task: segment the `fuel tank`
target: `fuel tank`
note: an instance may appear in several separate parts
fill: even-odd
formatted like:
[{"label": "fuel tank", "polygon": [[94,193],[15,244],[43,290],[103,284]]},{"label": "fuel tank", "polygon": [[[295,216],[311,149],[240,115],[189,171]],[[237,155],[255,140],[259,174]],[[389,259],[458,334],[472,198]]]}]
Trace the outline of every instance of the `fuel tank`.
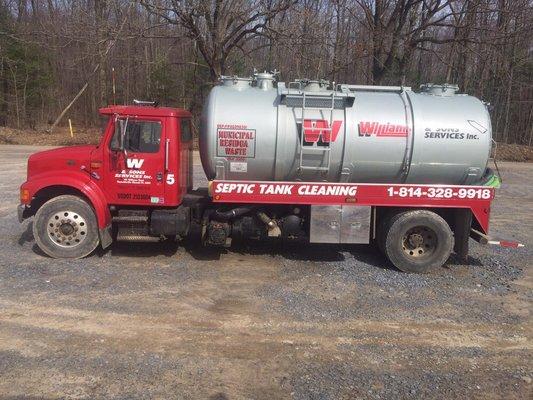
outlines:
[{"label": "fuel tank", "polygon": [[276,82],[272,74],[262,73],[250,78],[223,77],[220,83],[211,90],[203,109],[199,142],[203,167],[209,179],[281,181],[310,181],[441,184],[477,184],[485,172],[490,151],[492,133],[489,113],[485,104],[475,97],[457,93],[458,86],[423,84],[417,93],[408,87],[378,86],[363,86],[343,84],[333,85],[325,81],[299,80],[288,84]]}]

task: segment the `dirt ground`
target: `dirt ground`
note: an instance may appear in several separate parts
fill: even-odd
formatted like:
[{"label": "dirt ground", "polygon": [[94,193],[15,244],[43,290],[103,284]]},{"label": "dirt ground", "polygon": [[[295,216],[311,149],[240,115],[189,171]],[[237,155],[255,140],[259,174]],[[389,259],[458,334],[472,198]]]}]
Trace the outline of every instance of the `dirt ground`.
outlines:
[{"label": "dirt ground", "polygon": [[[533,296],[533,164],[500,163],[504,181],[493,207],[492,235],[523,241],[527,247],[516,250],[483,247],[472,241],[470,260],[464,265],[452,256],[446,267],[430,275],[406,275],[389,266],[383,257],[367,246],[285,246],[278,244],[256,244],[222,250],[196,248],[192,245],[116,245],[80,261],[53,260],[40,254],[31,233],[31,220],[19,225],[16,216],[19,184],[25,179],[26,159],[37,147],[0,145],[0,399],[100,399],[282,399],[530,399],[533,393],[532,320],[530,315]],[[196,164],[195,176],[202,178],[201,168]]]}]

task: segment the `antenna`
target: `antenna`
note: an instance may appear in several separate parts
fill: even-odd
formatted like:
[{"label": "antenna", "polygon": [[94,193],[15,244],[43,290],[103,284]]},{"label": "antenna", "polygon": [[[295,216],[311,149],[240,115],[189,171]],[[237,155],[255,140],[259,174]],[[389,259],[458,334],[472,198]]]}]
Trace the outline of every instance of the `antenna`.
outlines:
[{"label": "antenna", "polygon": [[112,67],[112,83],[113,101],[113,105],[116,105],[116,86],[115,73],[115,69],[116,68]]}]

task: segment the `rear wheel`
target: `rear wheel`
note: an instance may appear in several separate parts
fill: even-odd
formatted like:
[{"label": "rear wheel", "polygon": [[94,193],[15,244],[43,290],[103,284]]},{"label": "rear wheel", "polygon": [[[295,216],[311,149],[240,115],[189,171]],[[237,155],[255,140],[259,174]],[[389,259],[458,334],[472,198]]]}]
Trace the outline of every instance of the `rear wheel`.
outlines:
[{"label": "rear wheel", "polygon": [[87,202],[78,197],[70,195],[62,195],[54,198],[43,204],[36,213],[33,225],[33,231],[34,237],[40,249],[48,255],[54,258],[82,258],[91,253],[98,246],[99,241],[97,221],[93,210]]},{"label": "rear wheel", "polygon": [[436,213],[425,210],[415,210],[400,213],[393,216],[388,222],[382,232],[381,240],[383,251],[392,264],[404,272],[425,273],[441,266],[446,262],[451,253],[453,246],[453,234],[447,222]]}]

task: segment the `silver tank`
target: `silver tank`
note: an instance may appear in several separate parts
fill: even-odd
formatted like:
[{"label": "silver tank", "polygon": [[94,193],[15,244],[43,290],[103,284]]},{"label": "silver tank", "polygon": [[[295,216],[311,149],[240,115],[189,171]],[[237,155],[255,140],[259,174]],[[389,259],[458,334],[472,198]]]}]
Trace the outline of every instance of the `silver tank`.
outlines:
[{"label": "silver tank", "polygon": [[485,103],[474,97],[457,93],[457,86],[425,84],[417,94],[408,87],[331,85],[327,82],[301,80],[287,84],[275,82],[273,74],[261,73],[251,78],[223,77],[219,85],[212,89],[204,106],[200,134],[200,152],[203,166],[208,179],[283,181],[309,181],[444,184],[476,184],[485,172],[491,145],[491,122]]}]

